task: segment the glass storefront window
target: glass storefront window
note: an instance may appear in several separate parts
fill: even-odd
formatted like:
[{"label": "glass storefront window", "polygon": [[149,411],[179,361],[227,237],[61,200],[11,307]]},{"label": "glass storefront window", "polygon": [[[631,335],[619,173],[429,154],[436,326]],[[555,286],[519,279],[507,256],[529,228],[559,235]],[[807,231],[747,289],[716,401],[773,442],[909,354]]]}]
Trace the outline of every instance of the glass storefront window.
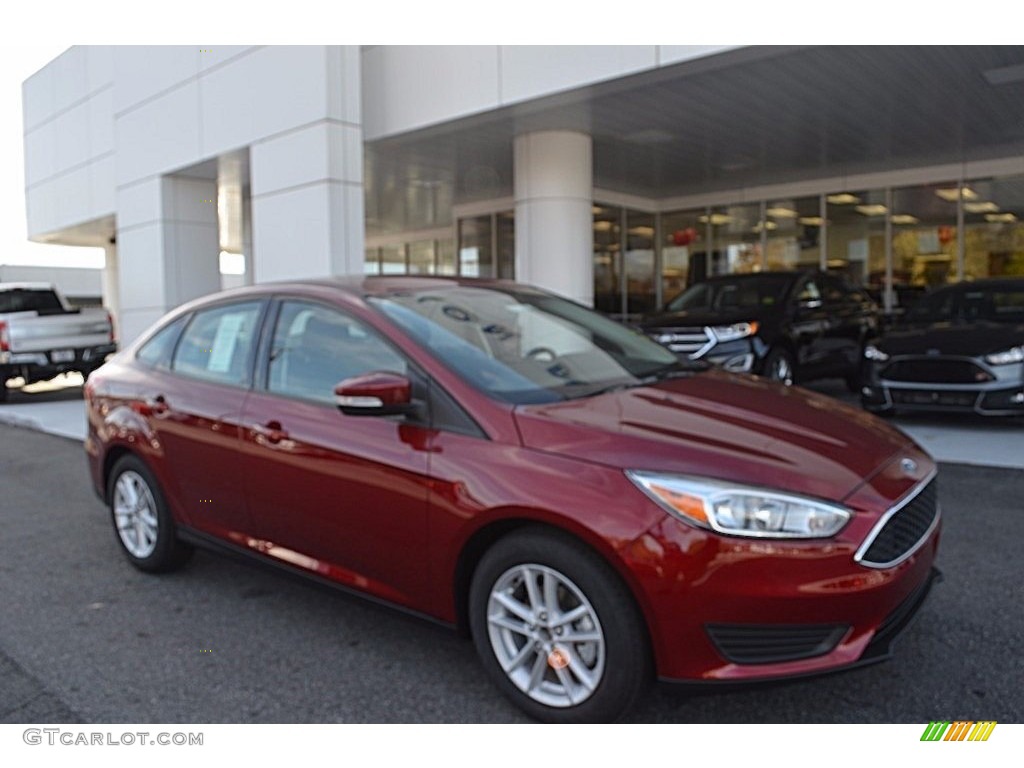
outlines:
[{"label": "glass storefront window", "polygon": [[655,246],[656,218],[654,214],[644,213],[631,210],[626,212],[626,247],[624,261],[624,271],[626,294],[626,313],[630,316],[642,315],[655,309]]},{"label": "glass storefront window", "polygon": [[593,205],[593,243],[594,305],[597,310],[613,315],[619,315],[623,312],[620,281],[621,241],[621,227],[622,209],[615,206]]},{"label": "glass storefront window", "polygon": [[816,269],[820,263],[820,237],[823,220],[820,215],[820,200],[818,196],[801,198],[769,201],[766,206],[765,224],[767,237],[766,258],[766,269],[771,270]]},{"label": "glass storefront window", "polygon": [[970,182],[966,185],[972,194],[968,196],[965,190],[964,209],[965,240],[964,247],[964,278],[969,279],[1008,276],[1024,277],[1024,176],[995,179],[987,179]]},{"label": "glass storefront window", "polygon": [[712,258],[707,271],[708,276],[724,274],[757,272],[762,270],[762,259],[760,241],[760,203],[716,207],[711,209],[710,218],[706,216],[701,219],[702,225],[710,222],[712,229]]},{"label": "glass storefront window", "polygon": [[381,261],[381,269],[380,274],[385,275],[402,275],[406,273],[405,245],[388,245],[380,247]]},{"label": "glass storefront window", "polygon": [[413,275],[430,275],[435,273],[435,241],[431,240],[419,241],[408,243],[409,264],[408,267],[408,274]]},{"label": "glass storefront window", "polygon": [[497,268],[497,278],[513,280],[515,276],[515,227],[513,210],[496,213]]},{"label": "glass storefront window", "polygon": [[436,241],[437,255],[437,274],[442,275],[455,275],[457,270],[455,243],[453,239],[444,239]]},{"label": "glass storefront window", "polygon": [[373,247],[365,249],[364,258],[364,274],[369,275],[376,275],[380,274],[380,257],[378,248]]},{"label": "glass storefront window", "polygon": [[885,220],[888,213],[885,190],[830,192],[826,197],[827,225],[827,267],[830,272],[841,274],[851,283],[869,288],[875,299],[881,303],[885,277]]},{"label": "glass storefront window", "polygon": [[707,257],[706,224],[700,221],[706,212],[704,208],[693,210],[662,214],[662,231],[661,274],[663,303],[666,303],[684,290],[690,283],[702,280],[706,275],[706,270],[702,271],[698,267],[706,265]]},{"label": "glass storefront window", "polygon": [[466,277],[494,277],[494,258],[492,238],[492,215],[479,216],[460,219],[458,225],[459,235],[459,274]]},{"label": "glass storefront window", "polygon": [[[904,294],[912,294],[957,281],[957,209],[959,192],[956,181],[942,184],[922,185],[893,190],[892,233],[893,277],[894,292],[900,305],[905,305]],[[970,189],[965,189],[965,203],[968,195],[975,195]]]}]

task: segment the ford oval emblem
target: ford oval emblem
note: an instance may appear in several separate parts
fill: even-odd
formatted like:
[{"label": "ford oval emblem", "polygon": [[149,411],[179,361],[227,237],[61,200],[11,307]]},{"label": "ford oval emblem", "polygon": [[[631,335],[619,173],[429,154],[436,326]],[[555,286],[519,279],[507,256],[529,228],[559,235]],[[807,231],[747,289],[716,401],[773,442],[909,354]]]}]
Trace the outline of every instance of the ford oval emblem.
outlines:
[{"label": "ford oval emblem", "polygon": [[902,470],[906,475],[912,476],[918,471],[918,464],[913,460],[909,458],[903,458],[900,462],[900,466]]}]

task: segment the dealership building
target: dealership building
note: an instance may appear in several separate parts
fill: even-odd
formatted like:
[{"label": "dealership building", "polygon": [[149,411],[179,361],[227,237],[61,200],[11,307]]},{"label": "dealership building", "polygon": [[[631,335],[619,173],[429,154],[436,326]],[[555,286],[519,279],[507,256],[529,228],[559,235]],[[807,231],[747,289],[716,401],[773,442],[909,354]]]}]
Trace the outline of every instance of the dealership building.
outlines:
[{"label": "dealership building", "polygon": [[496,46],[197,46],[71,48],[26,81],[23,90],[28,228],[32,241],[105,247],[104,300],[118,315],[122,339],[131,339],[171,307],[229,284],[360,273],[494,276],[538,284],[621,317],[647,313],[695,280],[716,274],[802,267],[829,268],[872,290],[889,308],[919,290],[962,279],[1024,274],[1024,47]]}]

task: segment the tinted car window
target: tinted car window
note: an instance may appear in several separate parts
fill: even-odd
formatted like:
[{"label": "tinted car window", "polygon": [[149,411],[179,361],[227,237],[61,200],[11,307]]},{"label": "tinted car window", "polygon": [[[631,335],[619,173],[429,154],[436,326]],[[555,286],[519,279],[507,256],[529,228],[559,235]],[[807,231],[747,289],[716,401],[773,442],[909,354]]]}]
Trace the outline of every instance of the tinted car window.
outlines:
[{"label": "tinted car window", "polygon": [[812,279],[808,279],[802,286],[798,295],[798,302],[802,304],[813,302],[821,302],[822,295],[816,282]]},{"label": "tinted car window", "polygon": [[45,312],[50,313],[63,311],[63,307],[54,291],[42,289],[30,289],[16,288],[0,292],[0,313],[10,313],[26,311]]},{"label": "tinted car window", "polygon": [[947,322],[953,320],[953,311],[955,291],[947,289],[937,291],[920,299],[907,313],[907,320],[914,322]]},{"label": "tinted car window", "polygon": [[781,302],[792,280],[789,275],[762,275],[757,277],[739,276],[733,278],[719,279],[695,284],[671,301],[666,308],[670,311],[697,310],[720,310],[749,309],[774,305]]},{"label": "tinted car window", "polygon": [[165,370],[169,370],[171,366],[171,356],[174,350],[175,344],[188,317],[181,317],[158,331],[140,348],[136,356],[138,360],[150,366]]},{"label": "tinted car window", "polygon": [[243,386],[249,383],[249,361],[261,305],[259,301],[226,305],[196,312],[184,332],[174,355],[172,368],[175,372],[220,383]]},{"label": "tinted car window", "polygon": [[406,360],[370,328],[343,313],[316,303],[300,301],[284,301],[276,323],[270,355],[268,391],[334,404],[334,387],[344,379],[375,371],[386,371],[407,375]]}]

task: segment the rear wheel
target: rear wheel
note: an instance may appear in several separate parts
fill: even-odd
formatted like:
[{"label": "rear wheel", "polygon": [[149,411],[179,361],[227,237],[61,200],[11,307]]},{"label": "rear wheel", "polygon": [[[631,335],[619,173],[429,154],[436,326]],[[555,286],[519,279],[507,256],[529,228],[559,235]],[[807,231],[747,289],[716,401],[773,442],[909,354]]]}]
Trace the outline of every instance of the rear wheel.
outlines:
[{"label": "rear wheel", "polygon": [[178,540],[174,523],[161,489],[148,467],[137,456],[127,455],[117,461],[108,480],[108,496],[116,538],[126,556],[135,567],[148,572],[160,572],[173,570],[185,563],[192,554],[192,547]]},{"label": "rear wheel", "polygon": [[474,573],[470,593],[469,617],[474,643],[488,674],[514,703],[536,719],[551,722],[588,722],[616,720],[627,712],[650,679],[650,656],[644,624],[630,593],[608,564],[577,540],[537,528],[513,534],[499,541],[486,553]]}]

